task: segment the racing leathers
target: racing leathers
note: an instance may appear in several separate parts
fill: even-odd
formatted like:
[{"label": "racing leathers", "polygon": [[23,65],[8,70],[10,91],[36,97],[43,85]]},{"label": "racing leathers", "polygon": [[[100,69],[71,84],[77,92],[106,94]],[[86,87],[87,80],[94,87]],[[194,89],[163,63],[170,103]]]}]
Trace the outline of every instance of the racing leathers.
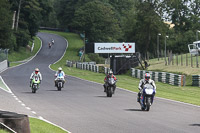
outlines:
[{"label": "racing leathers", "polygon": [[151,84],[154,88],[156,93],[156,87],[155,82],[151,79],[147,80],[143,79],[141,79],[139,83],[138,89],[139,89],[138,97],[137,98],[138,103],[139,102],[141,94],[143,90],[144,85],[147,84]]},{"label": "racing leathers", "polygon": [[31,74],[30,79],[30,87],[32,87],[32,81],[35,76],[39,78],[41,84],[42,79],[42,76],[40,72],[36,72],[38,73],[36,75],[35,71]]},{"label": "racing leathers", "polygon": [[63,85],[64,88],[65,78],[64,80],[65,76],[65,73],[62,71],[57,71],[55,75],[56,79],[55,77],[55,87],[57,87],[58,80],[59,79],[57,78],[62,79]]},{"label": "racing leathers", "polygon": [[[115,82],[117,79],[113,74],[111,75],[108,74],[104,79],[104,83],[105,82],[103,86],[104,86],[104,92],[106,92],[106,89],[108,85],[108,79],[110,78],[114,78]],[[116,87],[116,86],[115,84],[114,87],[114,91]]]}]

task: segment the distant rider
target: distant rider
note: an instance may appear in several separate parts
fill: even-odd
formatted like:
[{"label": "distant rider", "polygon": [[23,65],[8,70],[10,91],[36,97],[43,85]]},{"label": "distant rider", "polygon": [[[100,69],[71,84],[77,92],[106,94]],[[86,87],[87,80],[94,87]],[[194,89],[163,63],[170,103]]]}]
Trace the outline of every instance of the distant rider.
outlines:
[{"label": "distant rider", "polygon": [[138,93],[137,102],[141,101],[140,100],[140,97],[143,90],[144,85],[147,84],[151,84],[154,88],[156,93],[156,87],[155,82],[151,79],[150,78],[150,74],[148,73],[145,74],[145,79],[141,79],[138,87],[139,91]]},{"label": "distant rider", "polygon": [[[113,74],[112,70],[111,69],[104,79],[104,83],[105,82],[103,86],[104,86],[104,92],[106,92],[106,89],[108,85],[108,79],[110,78],[114,78],[115,82],[117,79]],[[116,86],[115,84],[114,89],[115,91]]]},{"label": "distant rider", "polygon": [[54,43],[54,41],[52,37],[51,41],[53,45]]},{"label": "distant rider", "polygon": [[42,78],[42,77],[41,73],[40,73],[38,68],[35,68],[35,72],[34,70],[30,77],[30,87],[32,87],[32,80],[33,80],[35,76],[39,78],[41,84]]},{"label": "distant rider", "polygon": [[52,45],[50,41],[48,44],[48,45],[50,49]]},{"label": "distant rider", "polygon": [[55,80],[55,87],[57,87],[58,79],[59,78],[61,78],[63,81],[63,86],[64,88],[65,78],[64,80],[65,75],[64,70],[63,72],[61,67],[59,67],[58,70],[55,75],[56,79]]}]

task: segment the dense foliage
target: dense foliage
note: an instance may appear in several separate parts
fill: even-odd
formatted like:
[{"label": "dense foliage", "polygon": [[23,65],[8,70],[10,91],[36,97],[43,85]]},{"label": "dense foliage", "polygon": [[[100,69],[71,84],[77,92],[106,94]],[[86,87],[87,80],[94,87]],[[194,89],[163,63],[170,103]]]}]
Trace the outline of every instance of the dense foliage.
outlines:
[{"label": "dense foliage", "polygon": [[[160,50],[163,50],[166,37],[168,34],[167,43],[167,49],[181,53],[188,52],[187,44],[191,43],[197,39],[199,34],[197,31],[200,27],[199,23],[200,21],[200,12],[199,8],[200,2],[199,0],[172,0],[168,1],[164,0],[27,0],[3,0],[0,4],[0,48],[7,48],[16,50],[21,46],[26,46],[31,39],[35,36],[40,26],[43,27],[59,28],[65,31],[70,31],[74,32],[85,33],[88,42],[136,42],[136,51],[145,54],[148,52],[155,56],[156,55],[158,34],[161,33],[160,40]],[[11,30],[12,24],[13,11],[16,11],[15,24],[15,29]],[[17,16],[19,9],[19,5],[21,6],[19,16],[18,28],[16,28],[17,22]],[[175,27],[170,27],[171,25],[165,23],[170,22]]]}]

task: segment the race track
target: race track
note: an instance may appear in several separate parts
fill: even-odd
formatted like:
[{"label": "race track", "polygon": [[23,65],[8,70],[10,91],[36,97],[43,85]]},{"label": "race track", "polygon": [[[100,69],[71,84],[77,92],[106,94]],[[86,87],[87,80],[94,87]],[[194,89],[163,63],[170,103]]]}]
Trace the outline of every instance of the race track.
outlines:
[{"label": "race track", "polygon": [[[23,65],[9,69],[0,74],[13,93],[26,105],[36,112],[35,116],[40,116],[68,130],[73,133],[148,133],[200,133],[200,108],[198,107],[162,99],[156,98],[149,112],[141,111],[139,105],[136,101],[136,93],[132,93],[121,89],[117,89],[116,94],[111,98],[107,98],[103,90],[103,85],[82,80],[71,76],[66,76],[67,83],[62,91],[57,91],[54,85],[54,76],[55,72],[48,68],[49,64],[52,64],[61,58],[68,44],[64,38],[52,34],[40,33],[37,35],[41,38],[43,45],[40,51],[34,59]],[[35,67],[39,68],[43,76],[43,80],[39,90],[35,94],[31,93],[31,90],[29,86],[29,78]],[[17,105],[15,101],[13,104],[6,105],[0,102],[1,109],[12,111],[26,112],[30,115],[26,109],[26,108],[21,107],[13,109],[12,107]],[[56,41],[50,50],[47,44],[52,38]],[[0,91],[5,98],[6,92]],[[8,95],[6,99],[10,98]]]}]

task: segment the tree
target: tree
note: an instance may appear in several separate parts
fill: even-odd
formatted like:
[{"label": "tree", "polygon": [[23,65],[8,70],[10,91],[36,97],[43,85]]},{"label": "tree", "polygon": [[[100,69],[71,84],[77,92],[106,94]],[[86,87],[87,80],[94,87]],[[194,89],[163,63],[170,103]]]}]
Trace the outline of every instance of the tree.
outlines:
[{"label": "tree", "polygon": [[137,11],[137,15],[136,19],[137,19],[136,25],[133,30],[134,30],[133,37],[137,45],[136,46],[137,50],[144,54],[148,51],[152,53],[155,53],[156,47],[156,42],[157,34],[160,33],[166,27],[161,17],[158,13],[156,9],[158,9],[160,8],[156,6],[159,6],[159,0],[155,1],[157,0],[152,1],[150,0],[145,0],[138,2],[136,6]]},{"label": "tree", "polygon": [[75,15],[73,21],[73,27],[77,27],[75,28],[80,31],[85,31],[86,35],[88,38],[90,42],[111,42],[115,41],[120,37],[121,31],[121,30],[119,26],[119,22],[116,18],[116,15],[114,11],[113,10],[112,6],[109,5],[101,2],[99,1],[93,1],[85,4],[75,11]]},{"label": "tree", "polygon": [[7,48],[12,49],[15,44],[15,39],[12,35],[12,29],[11,31],[12,23],[12,12],[10,10],[10,5],[8,1],[3,1],[1,2],[0,3],[0,48]]}]

